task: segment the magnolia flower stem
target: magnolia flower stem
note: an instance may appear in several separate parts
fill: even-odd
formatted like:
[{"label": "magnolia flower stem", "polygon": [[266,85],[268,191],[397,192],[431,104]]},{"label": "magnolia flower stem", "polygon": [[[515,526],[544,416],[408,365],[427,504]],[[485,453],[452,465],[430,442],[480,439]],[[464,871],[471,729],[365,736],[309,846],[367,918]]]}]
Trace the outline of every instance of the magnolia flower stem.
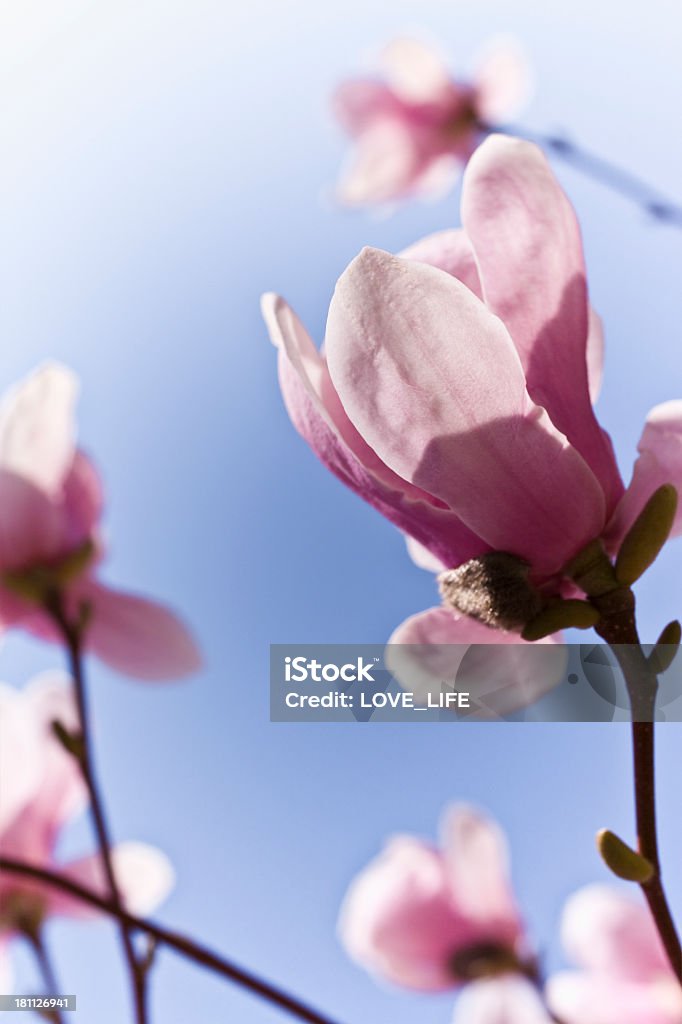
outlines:
[{"label": "magnolia flower stem", "polygon": [[[77,755],[89,795],[92,817],[100,854],[111,898],[111,903],[118,911],[122,911],[122,902],[115,876],[111,853],[111,840],[103,803],[95,775],[89,727],[89,717],[82,654],[83,623],[71,621],[66,613],[60,594],[54,591],[46,601],[47,609],[58,627],[64,641],[75,688],[80,730]],[[133,941],[133,930],[123,917],[118,915],[122,945],[130,977],[134,1003],[136,1024],[148,1024],[146,983],[147,979],[147,966],[138,960]]]},{"label": "magnolia flower stem", "polygon": [[657,675],[641,647],[634,619],[634,601],[630,613],[615,623],[611,630],[608,621],[602,622],[597,631],[610,645],[623,673],[628,689],[632,711],[633,766],[638,850],[654,867],[652,879],[640,884],[673,970],[678,980],[682,985],[682,948],[662,882],[657,829],[655,775],[655,709],[658,686]]},{"label": "magnolia flower stem", "polygon": [[167,946],[196,963],[230,980],[307,1024],[336,1024],[333,1020],[311,1008],[296,998],[189,938],[146,919],[136,917],[107,899],[102,897],[68,878],[42,868],[0,855],[0,870],[23,877],[27,877],[67,893],[119,921],[128,928],[148,935],[157,943]]},{"label": "magnolia flower stem", "polygon": [[[43,938],[39,932],[27,932],[26,937],[33,951],[38,964],[47,996],[54,996],[58,994],[60,989],[56,977],[53,965]],[[48,1012],[48,1018],[56,1024],[63,1024],[63,1018],[59,1010],[56,1008]]]},{"label": "magnolia flower stem", "polygon": [[486,124],[483,129],[488,132],[502,132],[537,144],[592,179],[597,181],[635,203],[650,217],[663,223],[682,229],[682,206],[664,197],[651,185],[620,167],[588,151],[563,135],[537,132],[518,126],[505,126],[495,127]]}]

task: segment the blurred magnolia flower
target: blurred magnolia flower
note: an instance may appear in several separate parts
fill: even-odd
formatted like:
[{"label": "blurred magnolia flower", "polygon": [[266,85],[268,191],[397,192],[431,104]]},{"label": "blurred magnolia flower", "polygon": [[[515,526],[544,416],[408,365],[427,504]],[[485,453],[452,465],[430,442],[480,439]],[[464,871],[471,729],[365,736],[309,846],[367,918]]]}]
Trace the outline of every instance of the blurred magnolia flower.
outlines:
[{"label": "blurred magnolia flower", "polygon": [[[77,759],[67,752],[53,734],[52,723],[56,720],[70,732],[77,731],[78,721],[71,682],[60,674],[49,673],[35,679],[21,692],[0,683],[0,751],[7,745],[14,754],[3,763],[0,790],[0,848],[3,856],[53,870],[103,896],[109,895],[100,855],[90,855],[63,864],[55,861],[55,851],[62,829],[82,812],[87,803],[87,793]],[[0,974],[8,984],[7,945],[13,937],[36,934],[47,917],[59,914],[84,920],[100,916],[100,912],[55,888],[7,872],[0,875]],[[133,914],[148,914],[166,898],[174,883],[174,872],[165,854],[143,843],[123,842],[111,850],[114,869],[124,906]]]},{"label": "blurred magnolia flower", "polygon": [[454,80],[439,53],[414,39],[398,38],[384,49],[382,56],[383,79],[354,79],[341,84],[333,99],[333,108],[338,120],[355,143],[355,152],[339,187],[339,199],[348,204],[378,204],[403,199],[411,195],[440,194],[451,184],[461,165],[466,162],[489,127],[516,114],[529,93],[529,73],[518,46],[510,40],[499,40],[486,49],[470,82]]},{"label": "blurred magnolia flower", "polygon": [[76,616],[80,607],[87,604],[90,614],[84,640],[91,650],[115,668],[136,677],[152,680],[181,677],[199,668],[200,656],[188,630],[172,612],[155,602],[113,590],[97,581],[96,570],[105,550],[99,528],[104,506],[99,477],[91,461],[76,445],[74,409],[77,392],[76,378],[68,369],[57,364],[45,364],[8,392],[0,403],[0,626],[20,626],[43,638],[58,642],[61,638],[46,608],[47,596],[58,590],[62,595],[70,615]]},{"label": "blurred magnolia flower", "polygon": [[644,904],[609,886],[593,885],[576,892],[566,904],[561,927],[563,944],[569,957],[578,965],[578,970],[561,972],[550,979],[547,990],[549,1004],[564,1024],[680,1024],[682,1020],[682,992],[671,968],[649,911]]},{"label": "blurred magnolia flower", "polygon": [[[443,604],[411,617],[392,635],[391,644],[410,645],[410,677],[416,667],[438,684],[447,677],[440,655],[451,645],[520,643],[520,634],[551,608],[552,628],[536,633],[557,641],[561,626],[592,626],[598,617],[593,607],[576,599],[576,585],[563,574],[568,562],[598,538],[612,554],[651,494],[664,482],[682,486],[682,401],[654,408],[644,429],[632,483],[625,493],[609,437],[598,422],[591,404],[599,390],[602,355],[601,323],[589,306],[581,238],[575,213],[540,150],[529,143],[491,135],[475,153],[465,173],[462,201],[463,230],[440,231],[396,256],[366,248],[341,275],[329,311],[323,355],[319,353],[295,313],[280,297],[264,296],[263,307],[271,338],[279,350],[280,386],[293,423],[328,468],[402,530],[418,563],[438,572]],[[513,675],[519,664],[526,682],[510,703],[528,702],[545,691],[548,679],[518,659],[502,668]],[[682,531],[682,512],[678,511],[672,534]]]},{"label": "blurred magnolia flower", "polygon": [[525,947],[523,924],[510,887],[507,844],[498,826],[474,810],[463,806],[453,808],[446,818],[441,849],[409,835],[399,836],[390,840],[381,854],[360,873],[349,888],[341,912],[339,926],[340,939],[351,957],[368,971],[393,983],[420,990],[442,990],[481,978],[504,977],[533,969]]}]

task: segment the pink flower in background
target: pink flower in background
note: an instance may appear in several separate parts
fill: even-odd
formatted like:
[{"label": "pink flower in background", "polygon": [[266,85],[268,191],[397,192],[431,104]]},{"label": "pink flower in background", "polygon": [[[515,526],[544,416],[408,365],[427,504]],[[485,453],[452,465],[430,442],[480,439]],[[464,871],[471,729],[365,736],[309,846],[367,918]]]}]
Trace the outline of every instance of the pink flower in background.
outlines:
[{"label": "pink flower in background", "polygon": [[644,904],[616,889],[601,885],[591,885],[574,894],[565,907],[561,929],[564,948],[579,970],[561,972],[550,979],[547,990],[549,1004],[564,1024],[680,1024],[682,1020],[682,992],[670,966],[648,909]]},{"label": "pink flower in background", "polygon": [[[592,402],[599,389],[602,342],[600,321],[589,306],[581,238],[575,213],[540,150],[532,144],[493,135],[476,151],[464,175],[461,229],[433,234],[396,257],[375,249],[364,249],[339,279],[329,313],[323,354],[318,352],[302,324],[284,300],[269,294],[262,304],[272,340],[278,348],[281,389],[293,423],[327,467],[404,532],[419,563],[437,571],[472,567],[480,575],[500,573],[506,588],[500,601],[486,576],[479,603],[472,583],[464,599],[446,592],[445,604],[411,617],[393,634],[392,643],[411,645],[425,673],[433,645],[516,644],[537,600],[576,596],[572,583],[562,578],[562,568],[591,541],[601,537],[612,552],[647,499],[663,481],[682,486],[682,402],[655,408],[646,424],[631,488],[625,492],[609,438],[595,417]],[[437,683],[446,677],[439,662],[433,674]],[[535,685],[546,689],[547,680],[534,673]],[[674,533],[682,531],[682,514],[678,514]],[[533,699],[531,679],[523,700]]]},{"label": "pink flower in background", "polygon": [[350,205],[386,203],[413,195],[442,192],[475,149],[489,126],[515,115],[529,92],[529,74],[517,45],[507,41],[491,46],[469,82],[455,81],[438,53],[415,39],[401,38],[388,45],[382,53],[383,79],[353,79],[339,86],[332,104],[338,120],[356,144],[351,163],[339,186],[339,198]]},{"label": "pink flower in background", "polygon": [[398,836],[389,841],[382,853],[353,881],[342,908],[339,926],[340,938],[351,958],[372,973],[393,983],[420,990],[438,990],[456,987],[466,981],[492,975],[504,976],[519,970],[526,957],[523,925],[511,891],[506,841],[497,825],[468,807],[456,807],[446,818],[443,845],[440,849],[412,836]]},{"label": "pink flower in background", "polygon": [[[100,856],[91,855],[63,864],[55,862],[55,849],[63,829],[86,808],[87,795],[77,760],[63,749],[52,733],[52,721],[59,721],[69,732],[77,729],[77,716],[71,682],[60,674],[47,674],[32,681],[22,692],[0,684],[0,751],[10,747],[13,755],[2,762],[2,783],[0,787],[0,849],[4,856],[54,870],[105,896],[108,892]],[[9,980],[7,945],[12,938],[40,927],[44,919],[55,914],[84,919],[98,916],[98,911],[55,889],[6,873],[0,877],[0,975],[8,992]],[[143,843],[127,842],[117,845],[112,852],[115,872],[125,906],[133,913],[147,914],[163,901],[173,886],[174,874],[168,859],[158,850]]]},{"label": "pink flower in background", "polygon": [[89,459],[77,446],[74,414],[77,386],[73,373],[58,364],[48,364],[39,368],[5,395],[0,406],[0,626],[20,626],[48,640],[59,640],[54,624],[44,610],[43,599],[48,587],[57,585],[64,595],[70,614],[76,614],[79,606],[86,602],[92,612],[85,636],[87,647],[115,668],[139,678],[153,680],[180,677],[197,670],[201,659],[189,631],[170,610],[143,598],[115,591],[97,581],[96,571],[104,550],[100,529],[103,501],[99,476]]}]

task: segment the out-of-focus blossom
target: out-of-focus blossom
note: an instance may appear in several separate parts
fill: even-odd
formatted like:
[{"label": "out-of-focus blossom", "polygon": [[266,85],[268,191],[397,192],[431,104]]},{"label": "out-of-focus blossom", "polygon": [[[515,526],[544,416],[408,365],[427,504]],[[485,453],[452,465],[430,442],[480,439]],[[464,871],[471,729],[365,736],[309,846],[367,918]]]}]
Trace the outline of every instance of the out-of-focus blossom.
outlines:
[{"label": "out-of-focus blossom", "polygon": [[438,52],[413,39],[399,38],[385,48],[382,55],[382,79],[351,79],[338,87],[332,105],[339,122],[354,141],[354,154],[339,187],[339,199],[351,205],[387,203],[414,195],[440,194],[450,184],[461,166],[467,161],[489,127],[514,115],[527,97],[529,82],[527,66],[516,43],[501,40],[487,49],[470,81],[455,81]]},{"label": "out-of-focus blossom", "polygon": [[[82,812],[87,804],[87,793],[77,759],[67,752],[53,734],[52,723],[56,720],[71,733],[79,726],[71,683],[61,674],[47,674],[32,681],[22,692],[0,684],[0,750],[11,743],[14,755],[4,763],[0,791],[0,849],[1,855],[55,871],[105,897],[109,893],[101,858],[93,854],[67,863],[57,863],[54,852],[62,829]],[[9,985],[8,943],[16,935],[36,933],[46,918],[56,914],[82,919],[99,916],[99,912],[58,889],[7,872],[0,875],[0,973]],[[123,903],[131,913],[147,914],[163,901],[173,886],[174,872],[167,857],[158,850],[143,843],[123,842],[112,849],[114,868]]]},{"label": "out-of-focus blossom", "polygon": [[507,976],[499,978],[475,982],[466,986],[458,998],[452,1024],[551,1024],[555,1020],[549,1014],[544,1005],[536,987],[526,980],[516,976]]},{"label": "out-of-focus blossom", "polygon": [[[532,144],[493,135],[477,150],[464,175],[461,230],[446,230],[420,241],[397,256],[366,248],[341,276],[331,303],[323,353],[318,352],[300,321],[283,299],[269,294],[262,304],[272,340],[278,348],[281,388],[292,422],[329,469],[406,533],[419,563],[435,570],[463,570],[440,578],[445,604],[409,618],[393,635],[392,644],[414,645],[416,655],[433,645],[514,644],[541,604],[577,596],[573,583],[564,577],[565,565],[589,543],[600,537],[612,554],[647,499],[663,481],[682,486],[682,403],[676,402],[655,409],[646,423],[632,485],[625,493],[610,440],[596,419],[591,400],[599,389],[602,343],[601,323],[589,306],[581,237],[574,211],[540,150]],[[449,678],[438,663],[434,680]]]},{"label": "out-of-focus blossom", "polygon": [[680,1024],[682,1020],[682,992],[670,966],[649,912],[644,904],[616,889],[601,885],[593,885],[579,891],[570,898],[564,910],[562,925],[562,940],[568,955],[578,966],[578,970],[561,972],[550,979],[547,990],[549,1004],[564,1024]]},{"label": "out-of-focus blossom", "polygon": [[442,848],[408,835],[392,838],[379,856],[357,876],[347,893],[339,921],[340,938],[351,957],[371,973],[397,984],[420,990],[442,990],[484,977],[502,977],[526,968],[529,954],[525,946],[523,924],[511,891],[506,842],[498,826],[472,809],[462,806],[454,808],[446,818]]},{"label": "out-of-focus blossom", "polygon": [[85,636],[87,646],[110,665],[133,676],[150,680],[180,677],[196,670],[201,660],[189,631],[171,611],[156,603],[111,589],[98,581],[96,574],[104,549],[100,528],[103,506],[100,480],[92,463],[76,445],[75,406],[77,387],[75,376],[61,365],[47,364],[34,372],[5,395],[0,405],[0,627],[21,626],[48,640],[60,640],[54,623],[44,608],[47,595],[58,588],[71,617],[85,605],[91,610]]}]

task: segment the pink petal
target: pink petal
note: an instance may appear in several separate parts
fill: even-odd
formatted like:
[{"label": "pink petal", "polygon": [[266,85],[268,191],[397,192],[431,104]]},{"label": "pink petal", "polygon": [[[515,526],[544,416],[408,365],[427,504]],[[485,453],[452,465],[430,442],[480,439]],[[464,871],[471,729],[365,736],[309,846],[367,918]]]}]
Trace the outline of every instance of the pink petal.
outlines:
[{"label": "pink petal", "polygon": [[[114,847],[112,854],[114,872],[124,906],[130,913],[140,916],[146,916],[155,910],[167,897],[174,887],[175,875],[171,862],[161,851],[152,846],[137,842],[123,842]],[[65,865],[60,869],[68,878],[101,896],[109,896],[109,891],[100,856],[94,854]],[[63,914],[83,919],[97,916],[101,913],[71,895],[52,890],[50,909],[52,913]]]},{"label": "pink petal", "polygon": [[452,1024],[552,1024],[552,1019],[544,1008],[536,990],[524,979],[510,975],[482,981],[467,985],[458,999]]},{"label": "pink petal", "polygon": [[460,229],[451,229],[437,232],[424,238],[405,249],[399,255],[403,258],[431,265],[448,273],[459,280],[481,299],[482,295],[480,282],[473,249],[466,233]]},{"label": "pink petal", "polygon": [[604,357],[604,335],[602,319],[590,305],[589,311],[587,347],[586,352],[589,390],[590,399],[594,406],[601,392]]},{"label": "pink petal", "polygon": [[201,657],[191,633],[180,619],[168,608],[143,598],[115,591],[91,580],[74,592],[74,600],[87,600],[92,604],[93,611],[86,638],[89,649],[116,670],[145,681],[161,681],[178,679],[196,672],[201,666]]},{"label": "pink petal", "polygon": [[432,554],[430,550],[408,535],[406,535],[405,540],[408,554],[416,566],[429,572],[434,573],[440,573],[443,569],[447,568],[441,561]]},{"label": "pink petal", "polygon": [[561,927],[562,940],[568,956],[577,964],[597,972],[632,981],[647,981],[655,979],[658,975],[671,973],[664,951],[647,907],[640,899],[627,896],[620,890],[604,885],[595,884],[581,889],[568,900],[564,909]]},{"label": "pink petal", "polygon": [[518,42],[509,38],[500,38],[491,42],[479,59],[479,66],[476,74],[477,98],[476,104],[478,116],[484,123],[494,126],[508,119],[516,116],[528,101],[532,88],[532,77],[526,57]]},{"label": "pink petal", "polygon": [[652,984],[643,984],[621,977],[565,970],[550,978],[547,987],[547,997],[549,1005],[563,1024],[678,1024],[682,1018],[682,996],[679,985],[673,977],[658,980]]},{"label": "pink petal", "polygon": [[590,469],[549,420],[547,414],[530,400],[517,353],[502,323],[459,281],[434,268],[366,248],[341,277],[330,308],[326,341],[330,375],[346,412],[368,444],[394,472],[441,499],[489,546],[526,557],[538,571],[552,573],[602,530],[604,521],[604,494]]},{"label": "pink petal", "polygon": [[357,79],[344,82],[338,87],[332,99],[332,108],[339,121],[350,135],[356,137],[363,133],[377,120],[398,115],[402,108],[394,93],[384,84],[370,80]]},{"label": "pink petal", "polygon": [[604,488],[610,510],[614,507],[623,489],[610,441],[598,425],[590,401],[587,368],[588,305],[582,244],[575,214],[541,151],[533,144],[493,135],[480,146],[466,170],[462,199],[462,221],[475,251],[487,306],[504,321],[519,352],[531,398],[546,409],[554,424],[584,456]]},{"label": "pink petal", "polygon": [[51,496],[59,489],[70,467],[75,452],[75,432],[74,409],[78,382],[71,371],[56,363],[48,363],[39,368],[4,395],[0,407],[0,469],[20,477]]},{"label": "pink petal", "polygon": [[452,807],[445,818],[443,834],[446,863],[454,899],[464,914],[474,920],[492,927],[500,942],[512,945],[522,936],[523,924],[511,889],[508,844],[503,832],[495,822],[474,809],[463,805]]},{"label": "pink petal", "polygon": [[44,768],[44,749],[41,737],[30,714],[22,694],[10,687],[0,683],[0,802],[0,833],[4,839],[8,828],[39,790]]},{"label": "pink petal", "polygon": [[631,482],[617,509],[608,531],[609,537],[615,545],[623,537],[655,490],[664,484],[673,484],[677,489],[680,500],[671,536],[679,536],[682,532],[682,400],[673,400],[654,407],[649,414],[638,447],[639,457],[636,461]]},{"label": "pink petal", "polygon": [[60,508],[47,494],[33,483],[14,473],[0,469],[0,570],[24,568],[40,561],[48,561],[63,551],[64,521]]},{"label": "pink petal", "polygon": [[435,990],[454,987],[455,981],[448,969],[449,960],[462,944],[471,941],[471,930],[452,907],[442,857],[427,844],[408,836],[400,836],[393,839],[373,862],[359,874],[350,887],[342,907],[339,925],[340,938],[350,956],[369,971],[397,984],[422,990]]},{"label": "pink petal", "polygon": [[70,547],[77,545],[93,535],[102,517],[104,502],[100,477],[92,461],[82,451],[77,451],[69,473],[64,484],[64,492],[65,536]]},{"label": "pink petal", "polygon": [[49,862],[63,825],[80,813],[87,803],[87,791],[77,762],[63,747],[53,734],[52,721],[58,721],[70,731],[77,730],[78,720],[71,681],[61,673],[50,672],[37,677],[17,696],[31,729],[31,737],[22,736],[23,749],[15,753],[14,760],[3,773],[2,795],[4,800],[5,779],[11,785],[17,773],[24,771],[26,756],[32,756],[32,770],[39,774],[31,794],[3,831],[2,848],[6,854],[40,864]]},{"label": "pink petal", "polygon": [[533,704],[560,682],[564,675],[567,653],[559,634],[534,644],[525,644],[517,635],[490,628],[470,618],[437,606],[415,615],[404,621],[390,637],[385,656],[386,665],[403,688],[415,694],[415,700],[425,704],[431,694],[435,700],[443,690],[444,682],[460,691],[470,693],[471,715],[476,718],[493,718],[506,715]]},{"label": "pink petal", "polygon": [[454,565],[486,550],[487,546],[431,495],[404,480],[387,467],[366,443],[348,418],[330,379],[327,367],[293,310],[279,297],[267,294],[263,299],[263,312],[273,342],[279,350],[280,381],[285,404],[294,425],[324,464],[341,480],[402,530],[418,539],[444,564]]},{"label": "pink petal", "polygon": [[387,203],[404,198],[418,185],[424,166],[413,125],[396,116],[379,120],[364,132],[359,138],[349,166],[343,174],[337,192],[339,201],[350,206]]},{"label": "pink petal", "polygon": [[382,55],[382,63],[386,77],[391,88],[397,95],[411,103],[422,103],[439,102],[444,94],[448,95],[452,87],[451,77],[443,57],[433,48],[413,38],[401,37],[395,39],[384,48]]}]

